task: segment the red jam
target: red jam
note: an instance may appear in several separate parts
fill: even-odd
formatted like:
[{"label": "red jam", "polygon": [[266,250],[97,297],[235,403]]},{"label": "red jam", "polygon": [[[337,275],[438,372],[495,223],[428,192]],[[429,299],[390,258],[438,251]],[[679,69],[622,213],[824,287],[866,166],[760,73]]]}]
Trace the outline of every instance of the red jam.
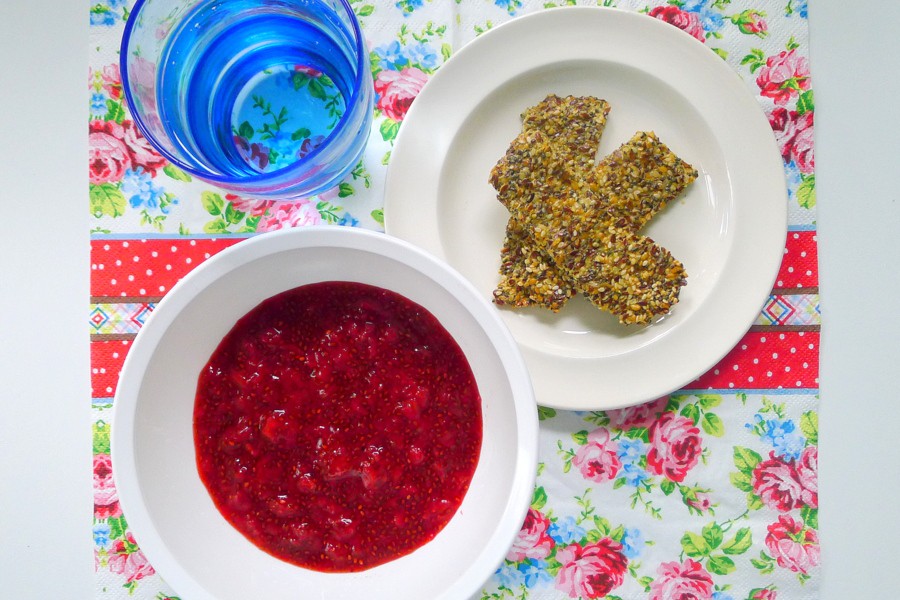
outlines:
[{"label": "red jam", "polygon": [[194,434],[199,474],[223,516],[258,547],[287,562],[319,571],[342,572],[365,570],[409,553],[429,541],[447,524],[461,503],[476,468],[482,439],[481,401],[470,366],[456,342],[428,310],[393,292],[359,283],[325,282],[300,287],[269,298],[241,319],[220,344],[200,376],[194,411]]}]

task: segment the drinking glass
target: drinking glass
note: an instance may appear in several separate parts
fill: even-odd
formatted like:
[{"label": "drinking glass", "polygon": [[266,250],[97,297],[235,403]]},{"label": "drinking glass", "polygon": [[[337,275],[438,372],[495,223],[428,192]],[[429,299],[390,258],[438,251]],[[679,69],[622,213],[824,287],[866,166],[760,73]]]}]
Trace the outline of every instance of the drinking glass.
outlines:
[{"label": "drinking glass", "polygon": [[122,40],[120,66],[125,96],[134,121],[144,136],[168,161],[193,176],[243,196],[287,200],[324,191],[338,184],[361,159],[372,124],[374,93],[367,48],[355,14],[346,0],[138,0],[129,17]]}]

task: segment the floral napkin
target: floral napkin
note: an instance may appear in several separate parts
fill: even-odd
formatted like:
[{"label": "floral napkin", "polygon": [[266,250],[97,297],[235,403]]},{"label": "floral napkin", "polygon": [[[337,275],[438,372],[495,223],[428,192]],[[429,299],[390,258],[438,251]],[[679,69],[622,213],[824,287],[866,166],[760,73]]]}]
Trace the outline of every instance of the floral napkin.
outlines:
[{"label": "floral napkin", "polygon": [[[541,408],[540,463],[532,505],[515,545],[476,598],[564,599],[573,598],[763,600],[817,598],[819,577],[817,442],[819,314],[813,134],[814,103],[810,80],[806,0],[602,0],[590,3],[641,12],[689,32],[734,68],[766,113],[783,157],[789,192],[789,229],[784,260],[773,291],[750,331],[727,357],[686,389],[642,406],[608,412],[570,412]],[[92,264],[90,316],[94,459],[94,536],[97,598],[177,598],[142,553],[118,502],[109,454],[109,436],[118,371],[133,339],[153,307],[179,279],[211,255],[250,236],[285,227],[313,226],[326,223],[382,230],[383,183],[394,141],[409,107],[424,84],[456,50],[481,33],[521,15],[577,2],[514,0],[351,0],[369,42],[377,98],[372,136],[363,161],[337,188],[288,205],[242,198],[195,180],[166,162],[139,134],[123,102],[117,52],[131,0],[100,0],[90,8],[89,105],[89,161]]]}]

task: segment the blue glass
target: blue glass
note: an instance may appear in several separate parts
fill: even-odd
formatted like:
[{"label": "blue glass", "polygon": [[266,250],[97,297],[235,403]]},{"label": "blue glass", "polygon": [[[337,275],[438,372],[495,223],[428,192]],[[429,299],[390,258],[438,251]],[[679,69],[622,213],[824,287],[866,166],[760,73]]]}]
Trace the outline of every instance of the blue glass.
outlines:
[{"label": "blue glass", "polygon": [[371,130],[374,95],[367,49],[355,15],[346,0],[138,0],[129,18],[122,43],[121,68],[126,99],[135,122],[149,142],[172,163],[196,177],[248,197],[288,199],[315,194],[337,185],[359,161]]}]

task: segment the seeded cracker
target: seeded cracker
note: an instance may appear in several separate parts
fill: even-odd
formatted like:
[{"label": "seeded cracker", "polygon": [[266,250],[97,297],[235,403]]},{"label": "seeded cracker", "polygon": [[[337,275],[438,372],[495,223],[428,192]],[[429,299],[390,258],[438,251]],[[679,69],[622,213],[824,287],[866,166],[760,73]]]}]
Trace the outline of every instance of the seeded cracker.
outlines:
[{"label": "seeded cracker", "polygon": [[[551,139],[560,155],[575,178],[584,178],[594,167],[596,153],[610,107],[606,101],[597,98],[550,95],[538,104],[526,110],[522,115],[524,131],[540,131]],[[501,305],[524,306],[537,305],[557,312],[576,291],[559,272],[554,262],[536,247],[514,218],[507,223],[506,235],[501,253],[500,280],[494,294],[494,301]]]},{"label": "seeded cracker", "polygon": [[[593,304],[616,315],[623,324],[647,323],[657,316],[667,313],[678,300],[680,289],[687,282],[683,265],[666,250],[647,237],[637,234],[633,223],[567,170],[567,161],[545,135],[538,131],[524,131],[512,143],[506,154],[492,170],[491,181],[513,218],[540,250],[550,257],[568,282],[578,288]],[[680,181],[666,183],[670,166],[664,163],[653,168],[651,160],[639,168],[651,173],[651,188],[679,186]],[[604,186],[629,177],[621,176],[601,178]]]},{"label": "seeded cracker", "polygon": [[651,132],[638,132],[629,140],[601,161],[597,168],[588,172],[585,179],[589,188],[603,199],[616,217],[628,219],[636,231],[640,230],[650,219],[684,191],[697,177],[696,170],[677,156]]}]

